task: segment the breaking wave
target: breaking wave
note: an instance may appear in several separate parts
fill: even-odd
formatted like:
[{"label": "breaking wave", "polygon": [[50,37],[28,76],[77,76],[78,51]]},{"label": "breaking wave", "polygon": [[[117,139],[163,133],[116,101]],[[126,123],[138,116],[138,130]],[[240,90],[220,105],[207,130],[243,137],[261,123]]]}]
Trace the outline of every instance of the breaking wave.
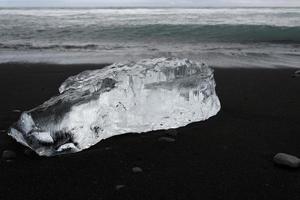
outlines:
[{"label": "breaking wave", "polygon": [[[251,43],[260,43],[264,42],[269,43],[300,43],[300,27],[282,27],[258,25],[167,25],[159,24],[155,25],[126,26],[105,28],[95,27],[90,27],[83,30],[76,28],[72,28],[68,30],[68,34],[64,35],[62,34],[62,30],[52,30],[47,33],[42,34],[38,31],[31,33],[32,39],[37,38],[37,41],[31,42],[31,39],[23,40],[24,42],[16,43],[4,42],[0,43],[0,49],[23,50],[44,50],[113,50],[126,48],[126,44],[134,42],[139,43],[158,44],[162,42],[169,43],[175,42],[179,44],[181,43],[222,42]],[[120,45],[102,45],[101,41],[106,42],[118,43]],[[49,41],[50,39],[43,35],[51,36],[51,38],[56,38],[49,44],[45,43],[44,41]],[[39,40],[43,41],[43,43],[39,44]],[[73,41],[77,41],[74,45]]]},{"label": "breaking wave", "polygon": [[23,43],[25,44],[19,43],[0,43],[0,49],[13,50],[114,50],[126,48],[126,46],[107,46],[95,44],[81,44],[83,45],[77,44],[78,45],[72,44],[46,44],[39,44]]},{"label": "breaking wave", "polygon": [[121,38],[133,40],[144,39],[151,39],[161,41],[169,41],[176,40],[176,42],[249,42],[261,42],[284,43],[300,43],[300,27],[284,27],[261,25],[188,25],[176,25],[160,24],[158,25],[151,25],[128,27],[122,27],[117,29],[105,30],[103,34],[108,33],[106,34],[113,38]]}]

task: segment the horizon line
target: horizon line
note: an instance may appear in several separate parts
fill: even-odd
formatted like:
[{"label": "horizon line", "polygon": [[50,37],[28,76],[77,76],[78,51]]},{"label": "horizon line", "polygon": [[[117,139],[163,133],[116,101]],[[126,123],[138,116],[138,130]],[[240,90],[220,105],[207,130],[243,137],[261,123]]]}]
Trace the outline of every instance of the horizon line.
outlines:
[{"label": "horizon line", "polygon": [[20,8],[20,9],[24,8],[28,9],[33,8],[37,9],[40,8],[57,8],[55,9],[64,8],[74,9],[83,8],[87,8],[92,9],[90,8],[97,9],[130,9],[128,8],[135,9],[144,9],[151,8],[151,9],[170,8],[168,9],[176,8],[196,9],[199,8],[300,8],[300,6],[0,6],[0,9],[11,8]]}]

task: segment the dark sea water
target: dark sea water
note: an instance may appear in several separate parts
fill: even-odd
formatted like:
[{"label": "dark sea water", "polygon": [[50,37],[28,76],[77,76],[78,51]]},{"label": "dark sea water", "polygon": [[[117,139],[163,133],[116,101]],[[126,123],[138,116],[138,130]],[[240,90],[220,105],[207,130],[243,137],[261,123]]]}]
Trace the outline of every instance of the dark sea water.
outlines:
[{"label": "dark sea water", "polygon": [[24,9],[2,9],[0,11],[0,62],[43,62],[66,63],[88,63],[111,62],[153,57],[168,56],[184,57],[196,60],[207,60],[211,65],[229,67],[248,66],[271,67],[298,67],[300,59],[300,8],[226,8],[170,9],[147,9],[143,8],[137,9]]}]

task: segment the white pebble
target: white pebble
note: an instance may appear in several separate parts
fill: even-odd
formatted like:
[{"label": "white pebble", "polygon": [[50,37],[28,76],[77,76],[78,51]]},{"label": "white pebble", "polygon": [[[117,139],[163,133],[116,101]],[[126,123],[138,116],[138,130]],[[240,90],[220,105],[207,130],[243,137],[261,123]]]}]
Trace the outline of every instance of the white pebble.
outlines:
[{"label": "white pebble", "polygon": [[275,155],[273,159],[276,164],[287,166],[292,168],[296,168],[300,167],[300,159],[298,157],[291,155],[283,153],[279,153]]}]

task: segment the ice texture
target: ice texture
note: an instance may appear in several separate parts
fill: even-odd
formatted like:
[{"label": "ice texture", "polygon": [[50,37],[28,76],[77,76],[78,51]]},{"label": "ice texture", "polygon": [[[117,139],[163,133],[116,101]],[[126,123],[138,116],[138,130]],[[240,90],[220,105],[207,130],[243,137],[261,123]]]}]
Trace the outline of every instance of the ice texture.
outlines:
[{"label": "ice texture", "polygon": [[102,69],[85,71],[77,75],[69,77],[59,88],[60,94],[52,98],[36,108],[22,113],[19,120],[11,127],[8,134],[12,136],[19,142],[29,147],[42,156],[52,156],[65,153],[77,152],[86,149],[104,139],[114,136],[131,132],[139,133],[162,129],[168,129],[181,127],[193,122],[205,120],[217,114],[220,109],[220,103],[215,91],[215,83],[212,69],[203,63],[193,62],[187,59],[165,58],[158,58],[154,59],[147,59],[136,62],[121,63],[113,64]]}]

